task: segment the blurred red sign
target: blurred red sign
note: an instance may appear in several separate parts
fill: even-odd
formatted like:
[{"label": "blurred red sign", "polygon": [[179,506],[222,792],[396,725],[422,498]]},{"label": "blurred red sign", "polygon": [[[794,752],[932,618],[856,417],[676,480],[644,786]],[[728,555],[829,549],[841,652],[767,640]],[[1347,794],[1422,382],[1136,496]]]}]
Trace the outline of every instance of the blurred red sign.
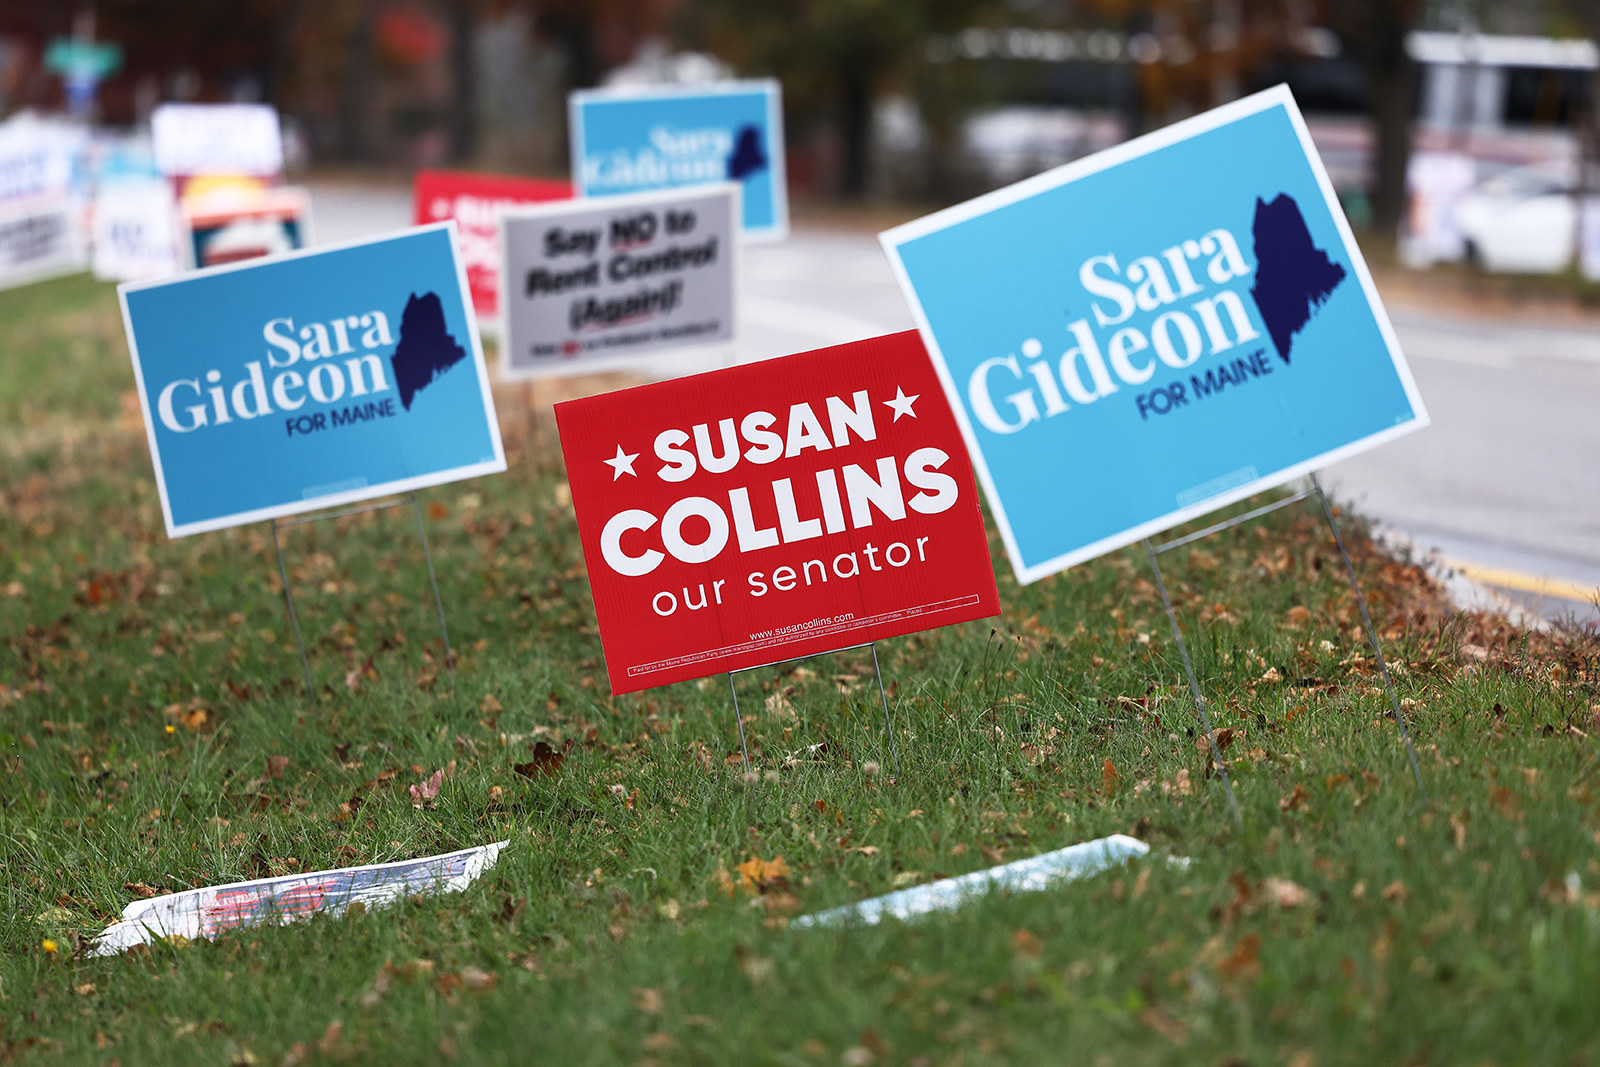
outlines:
[{"label": "blurred red sign", "polygon": [[805,656],[1000,612],[974,476],[958,429],[919,335],[910,331],[557,404],[555,410],[613,692],[620,693]]},{"label": "blurred red sign", "polygon": [[456,219],[460,246],[475,309],[480,316],[494,316],[498,309],[498,272],[499,256],[497,210],[502,207],[572,198],[572,186],[565,181],[435,170],[419,170],[414,183],[414,222],[418,225]]}]

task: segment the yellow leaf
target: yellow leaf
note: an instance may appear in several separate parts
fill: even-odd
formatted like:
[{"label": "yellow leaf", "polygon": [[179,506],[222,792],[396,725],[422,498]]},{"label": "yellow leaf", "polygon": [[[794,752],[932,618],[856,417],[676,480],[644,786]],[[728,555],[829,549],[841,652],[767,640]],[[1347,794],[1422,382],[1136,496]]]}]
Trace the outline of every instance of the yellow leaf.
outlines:
[{"label": "yellow leaf", "polygon": [[741,886],[748,895],[753,896],[760,894],[779,881],[787,879],[791,873],[781,855],[769,861],[754,857],[738,866]]}]

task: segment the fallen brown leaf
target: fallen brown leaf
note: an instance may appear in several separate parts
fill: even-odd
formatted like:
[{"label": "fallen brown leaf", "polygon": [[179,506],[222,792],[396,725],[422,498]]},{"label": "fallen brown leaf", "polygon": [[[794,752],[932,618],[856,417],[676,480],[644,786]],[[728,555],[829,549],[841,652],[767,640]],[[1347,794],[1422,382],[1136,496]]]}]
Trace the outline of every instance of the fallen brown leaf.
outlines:
[{"label": "fallen brown leaf", "polygon": [[1037,936],[1027,929],[1019,929],[1013,935],[1011,939],[1012,946],[1018,955],[1027,958],[1037,958],[1043,953],[1043,943]]},{"label": "fallen brown leaf", "polygon": [[793,720],[797,718],[797,712],[794,706],[784,691],[780,690],[769,695],[765,702],[765,709],[768,714],[777,719],[786,720]]},{"label": "fallen brown leaf", "polygon": [[1296,811],[1309,800],[1309,794],[1303,785],[1297,784],[1292,792],[1282,797],[1279,802],[1280,810],[1287,812]]},{"label": "fallen brown leaf", "polygon": [[1252,979],[1259,974],[1261,969],[1259,961],[1260,936],[1253,932],[1241,938],[1230,954],[1218,963],[1218,971],[1228,978]]},{"label": "fallen brown leaf", "polygon": [[426,803],[435,799],[439,794],[444,775],[444,769],[440,768],[434,772],[432,776],[420,785],[415,784],[408,786],[414,808],[422,809]]},{"label": "fallen brown leaf", "polygon": [[740,864],[738,868],[741,888],[750,896],[766,893],[770,890],[782,890],[787,888],[790,871],[782,856],[777,856],[769,862],[755,857]]},{"label": "fallen brown leaf", "polygon": [[335,1019],[329,1023],[323,1034],[317,1043],[317,1051],[324,1056],[331,1057],[335,1056],[340,1050],[342,1034],[342,1021]]},{"label": "fallen brown leaf", "polygon": [[1151,1006],[1139,1014],[1139,1021],[1177,1046],[1182,1047],[1188,1043],[1189,1037],[1187,1027],[1179,1020],[1175,1018],[1159,1007]]},{"label": "fallen brown leaf", "polygon": [[1104,759],[1102,770],[1102,791],[1109,796],[1115,794],[1120,780],[1120,774],[1111,759]]},{"label": "fallen brown leaf", "polygon": [[482,992],[492,990],[498,982],[497,976],[492,973],[477,967],[469,965],[463,968],[461,972],[461,980],[466,990],[474,992]]},{"label": "fallen brown leaf", "polygon": [[771,977],[774,964],[771,958],[761,957],[743,944],[736,944],[734,948],[735,963],[738,968],[752,984],[761,984]]},{"label": "fallen brown leaf", "polygon": [[541,776],[552,776],[559,772],[566,758],[564,748],[559,750],[542,740],[535,744],[531,761],[514,765],[514,772],[521,776],[532,779]]},{"label": "fallen brown leaf", "polygon": [[1285,909],[1303,906],[1311,902],[1312,898],[1310,892],[1303,886],[1291,880],[1277,877],[1269,877],[1262,882],[1262,889],[1267,898],[1279,907]]}]

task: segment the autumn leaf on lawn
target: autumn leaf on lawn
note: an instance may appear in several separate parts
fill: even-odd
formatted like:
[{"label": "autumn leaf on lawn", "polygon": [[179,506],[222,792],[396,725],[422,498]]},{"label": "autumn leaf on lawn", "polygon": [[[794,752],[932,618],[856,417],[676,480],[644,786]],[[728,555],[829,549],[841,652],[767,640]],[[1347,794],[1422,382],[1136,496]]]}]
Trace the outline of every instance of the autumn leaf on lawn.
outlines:
[{"label": "autumn leaf on lawn", "polygon": [[1107,796],[1112,795],[1116,792],[1120,777],[1119,772],[1111,760],[1103,759],[1102,780],[1103,791]]},{"label": "autumn leaf on lawn", "polygon": [[474,992],[484,992],[492,990],[498,982],[497,976],[480,968],[470,965],[462,968],[460,974],[462,983],[467,990]]},{"label": "autumn leaf on lawn", "polygon": [[797,719],[797,712],[786,692],[780,690],[771,694],[765,701],[765,708],[768,714],[777,719],[792,720]]},{"label": "autumn leaf on lawn", "polygon": [[1519,820],[1522,816],[1519,797],[1508,788],[1490,785],[1490,802],[1506,819]]},{"label": "autumn leaf on lawn", "polygon": [[208,729],[211,716],[210,710],[202,706],[178,704],[174,703],[164,708],[164,714],[169,718],[175,719],[185,729],[190,732],[198,732],[204,729]]},{"label": "autumn leaf on lawn", "polygon": [[1268,877],[1260,885],[1265,896],[1280,908],[1288,909],[1305,905],[1311,901],[1311,894],[1305,887],[1291,880],[1277,877]]},{"label": "autumn leaf on lawn", "polygon": [[741,886],[747,895],[754,896],[774,890],[787,890],[790,871],[781,855],[769,861],[755,857],[740,864],[738,868]]},{"label": "autumn leaf on lawn", "polygon": [[267,769],[268,777],[272,779],[281,779],[290,762],[290,758],[286,756],[268,756],[267,761]]},{"label": "autumn leaf on lawn", "polygon": [[761,957],[743,944],[735,944],[734,951],[736,966],[753,984],[760,984],[770,978],[774,965],[771,957]]},{"label": "autumn leaf on lawn", "polygon": [[1259,975],[1261,968],[1258,957],[1261,942],[1258,934],[1252,932],[1241,938],[1229,955],[1218,963],[1217,970],[1227,978],[1242,978],[1247,980]]},{"label": "autumn leaf on lawn", "polygon": [[1140,1021],[1177,1046],[1182,1047],[1188,1043],[1189,1037],[1187,1027],[1179,1020],[1158,1006],[1150,1006],[1138,1015]]},{"label": "autumn leaf on lawn", "polygon": [[561,749],[557,749],[542,739],[535,744],[532,759],[528,762],[515,764],[514,769],[517,774],[530,779],[542,776],[552,776],[559,772],[565,760],[565,746]]},{"label": "autumn leaf on lawn", "polygon": [[1043,943],[1038,936],[1024,928],[1016,931],[1011,938],[1011,944],[1018,956],[1032,959],[1040,956],[1043,951]]},{"label": "autumn leaf on lawn", "polygon": [[444,769],[440,768],[425,782],[420,785],[414,784],[408,787],[413,803],[414,808],[422,809],[425,803],[431,801],[436,798],[440,790],[444,774]]},{"label": "autumn leaf on lawn", "polygon": [[1280,798],[1279,805],[1281,811],[1292,812],[1297,810],[1309,800],[1309,794],[1303,785],[1297,784],[1292,792]]}]

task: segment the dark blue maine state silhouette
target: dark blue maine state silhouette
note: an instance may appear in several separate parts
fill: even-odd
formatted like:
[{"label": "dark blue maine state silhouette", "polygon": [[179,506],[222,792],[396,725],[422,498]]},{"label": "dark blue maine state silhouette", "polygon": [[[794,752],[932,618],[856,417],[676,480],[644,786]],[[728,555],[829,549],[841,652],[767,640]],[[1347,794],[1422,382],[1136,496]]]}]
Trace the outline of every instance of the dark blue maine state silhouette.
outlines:
[{"label": "dark blue maine state silhouette", "polygon": [[403,407],[409,411],[414,396],[447,370],[464,359],[467,353],[448,331],[440,299],[434,292],[428,292],[421,295],[411,294],[402,315],[399,342],[390,359]]},{"label": "dark blue maine state silhouette", "polygon": [[1316,247],[1295,199],[1281,193],[1269,203],[1257,198],[1253,226],[1256,280],[1251,291],[1280,358],[1288,364],[1295,335],[1300,332],[1346,277],[1346,269]]},{"label": "dark blue maine state silhouette", "polygon": [[734,149],[728,160],[727,167],[728,180],[741,180],[768,167],[769,163],[762,141],[760,129],[752,123],[741,127],[736,134]]}]

